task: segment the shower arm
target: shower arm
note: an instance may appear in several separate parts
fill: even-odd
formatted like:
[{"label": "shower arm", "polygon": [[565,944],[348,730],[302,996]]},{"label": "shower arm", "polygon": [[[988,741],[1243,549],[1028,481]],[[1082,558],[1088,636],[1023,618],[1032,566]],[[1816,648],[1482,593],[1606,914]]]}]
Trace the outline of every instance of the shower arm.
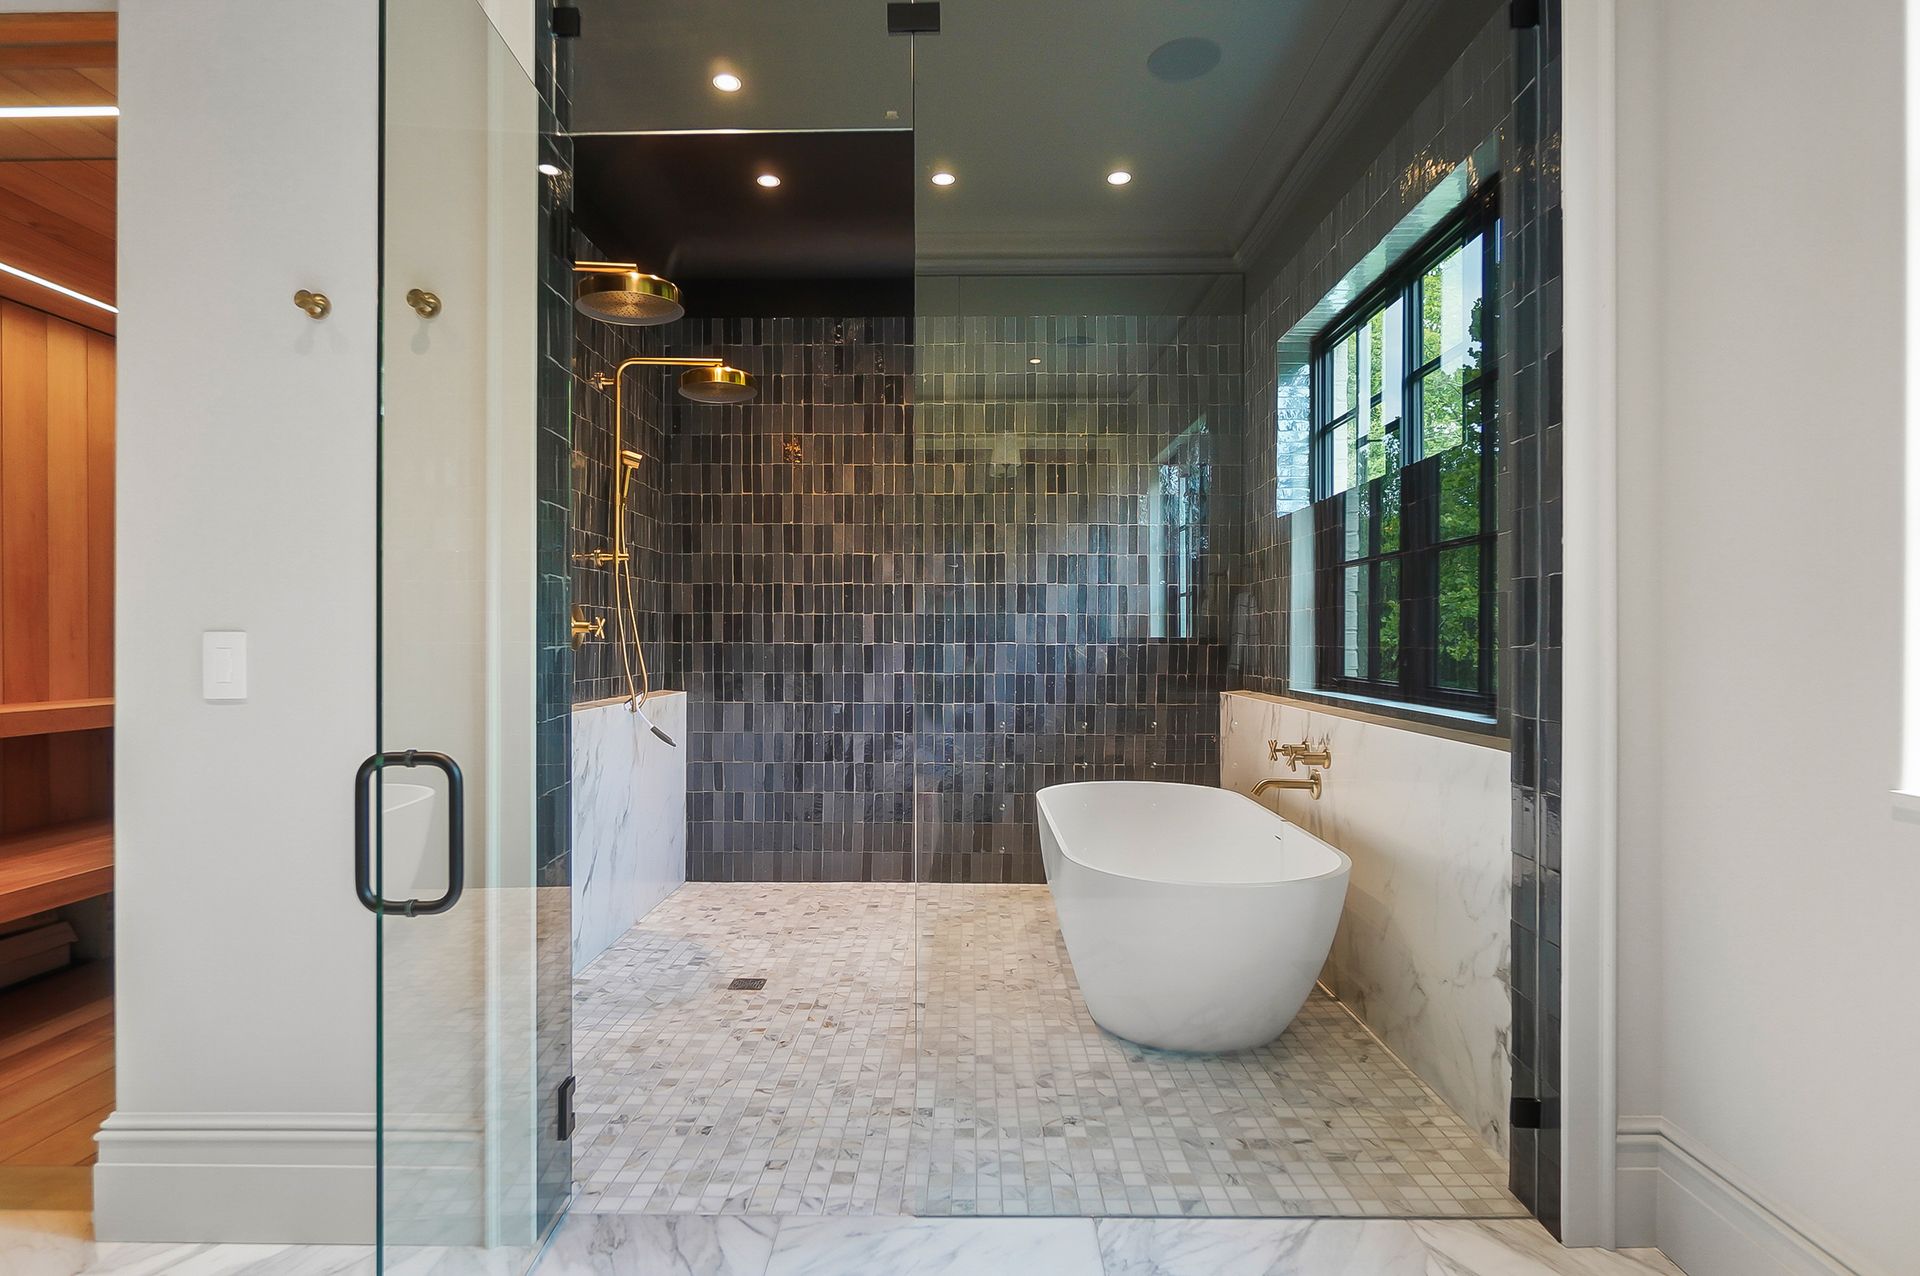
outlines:
[{"label": "shower arm", "polygon": [[[614,393],[614,429],[613,468],[615,483],[612,523],[609,538],[616,554],[625,556],[624,529],[628,472],[635,466],[631,458],[640,455],[625,448],[623,437],[624,413],[624,372],[633,367],[721,367],[726,365],[722,358],[707,357],[636,356],[620,361],[612,374],[597,373],[588,378],[588,384],[603,392],[611,388]],[[583,263],[582,267],[598,267],[601,263]]]}]

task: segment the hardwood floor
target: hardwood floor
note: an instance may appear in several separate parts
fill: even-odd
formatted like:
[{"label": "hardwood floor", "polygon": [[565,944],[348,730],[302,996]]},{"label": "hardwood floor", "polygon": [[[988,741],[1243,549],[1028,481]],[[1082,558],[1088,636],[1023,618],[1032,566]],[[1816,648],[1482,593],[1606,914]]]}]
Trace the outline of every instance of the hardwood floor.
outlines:
[{"label": "hardwood floor", "polygon": [[44,1207],[50,1196],[67,1200],[86,1191],[95,1154],[94,1136],[114,1101],[113,1013],[110,969],[105,963],[89,963],[40,978],[0,993],[0,1208]]}]

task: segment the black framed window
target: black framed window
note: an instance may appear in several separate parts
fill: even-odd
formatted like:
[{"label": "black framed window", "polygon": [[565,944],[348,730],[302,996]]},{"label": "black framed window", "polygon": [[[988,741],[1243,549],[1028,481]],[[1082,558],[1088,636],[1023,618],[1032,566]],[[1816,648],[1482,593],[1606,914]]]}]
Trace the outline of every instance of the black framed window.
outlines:
[{"label": "black framed window", "polygon": [[1495,307],[1500,240],[1497,205],[1491,188],[1481,191],[1321,333],[1312,350],[1312,475],[1317,686],[1410,704],[1492,714],[1495,706],[1497,504],[1494,477]]}]

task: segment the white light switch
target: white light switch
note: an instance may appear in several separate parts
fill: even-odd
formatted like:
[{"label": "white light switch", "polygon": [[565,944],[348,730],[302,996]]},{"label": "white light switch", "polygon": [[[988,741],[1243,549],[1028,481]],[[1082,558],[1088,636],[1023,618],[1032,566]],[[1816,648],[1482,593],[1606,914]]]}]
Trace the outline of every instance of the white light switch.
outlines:
[{"label": "white light switch", "polygon": [[247,699],[247,634],[243,631],[205,631],[203,635],[203,695],[208,702],[241,701]]}]

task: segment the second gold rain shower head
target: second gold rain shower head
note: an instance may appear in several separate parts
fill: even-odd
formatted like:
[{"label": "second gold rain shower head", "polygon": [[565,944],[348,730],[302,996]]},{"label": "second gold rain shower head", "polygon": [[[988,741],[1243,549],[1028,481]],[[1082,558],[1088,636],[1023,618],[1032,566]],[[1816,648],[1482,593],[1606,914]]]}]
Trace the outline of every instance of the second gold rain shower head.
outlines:
[{"label": "second gold rain shower head", "polygon": [[747,402],[755,398],[757,391],[750,374],[725,364],[717,363],[689,368],[678,380],[678,389],[681,396],[695,403],[718,406]]},{"label": "second gold rain shower head", "polygon": [[618,406],[622,398],[621,374],[631,367],[678,367],[686,369],[678,379],[678,391],[684,399],[707,406],[724,406],[749,402],[758,395],[752,375],[714,358],[657,356],[629,358],[621,362],[612,374],[600,373],[588,378],[589,384],[600,390],[614,389],[616,394],[616,419],[622,414]]}]

